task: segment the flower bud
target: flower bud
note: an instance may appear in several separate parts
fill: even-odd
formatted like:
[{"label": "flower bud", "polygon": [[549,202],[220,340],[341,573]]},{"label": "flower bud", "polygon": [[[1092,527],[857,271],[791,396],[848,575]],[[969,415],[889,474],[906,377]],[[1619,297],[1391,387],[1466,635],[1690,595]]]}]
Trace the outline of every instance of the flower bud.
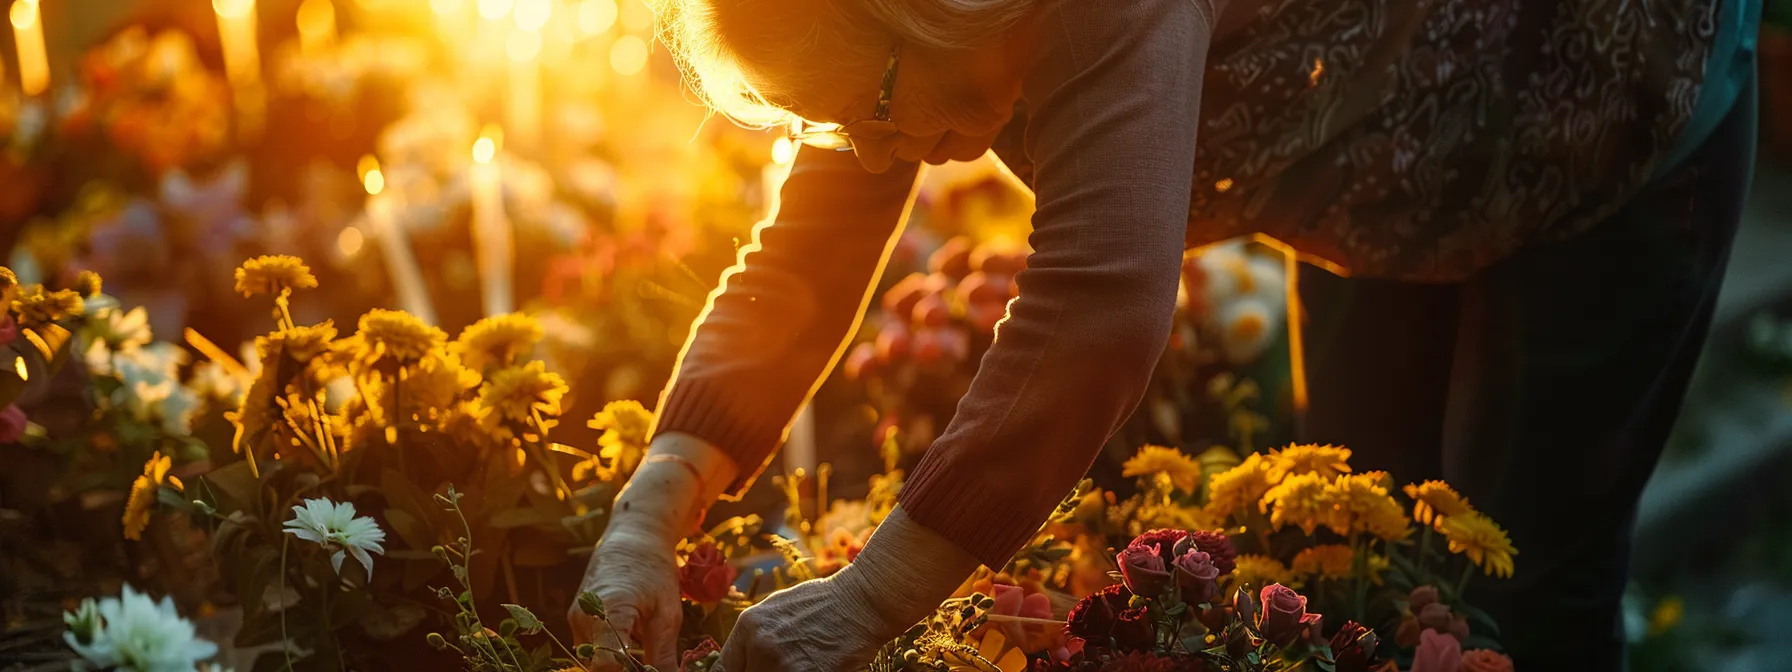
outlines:
[{"label": "flower bud", "polygon": [[443,650],[447,648],[447,643],[445,639],[441,634],[435,632],[431,632],[426,635],[426,642],[433,648],[437,650]]},{"label": "flower bud", "polygon": [[587,659],[592,658],[595,654],[596,649],[591,643],[585,643],[577,646],[575,650],[575,655],[581,659]]},{"label": "flower bud", "polygon": [[604,618],[605,607],[603,601],[595,592],[589,591],[582,591],[578,594],[576,602],[581,612],[589,616]]}]

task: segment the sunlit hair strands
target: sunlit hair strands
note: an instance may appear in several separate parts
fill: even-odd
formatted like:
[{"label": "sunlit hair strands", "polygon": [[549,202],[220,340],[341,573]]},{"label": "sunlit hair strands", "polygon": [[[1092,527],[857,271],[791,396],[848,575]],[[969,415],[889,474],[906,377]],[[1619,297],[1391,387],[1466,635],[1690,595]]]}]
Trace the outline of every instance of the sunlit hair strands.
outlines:
[{"label": "sunlit hair strands", "polygon": [[789,123],[795,116],[779,104],[804,87],[828,86],[842,64],[883,61],[893,43],[944,50],[970,48],[998,38],[1028,15],[1037,0],[649,0],[659,17],[661,40],[667,45],[691,87],[711,109],[744,126],[763,128]]}]

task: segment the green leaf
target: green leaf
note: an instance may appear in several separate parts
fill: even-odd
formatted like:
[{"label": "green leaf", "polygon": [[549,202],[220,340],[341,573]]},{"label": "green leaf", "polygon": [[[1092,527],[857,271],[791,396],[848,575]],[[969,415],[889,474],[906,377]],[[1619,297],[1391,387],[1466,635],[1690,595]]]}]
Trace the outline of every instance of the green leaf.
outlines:
[{"label": "green leaf", "polygon": [[252,515],[259,515],[257,494],[261,485],[249,468],[247,461],[237,461],[207,473],[201,480],[205,485],[204,491],[212,493],[215,497],[215,505],[221,511],[242,511]]},{"label": "green leaf", "polygon": [[525,607],[514,604],[501,604],[517,623],[522,632],[526,634],[535,634],[541,630],[542,624],[532,612]]},{"label": "green leaf", "polygon": [[1498,624],[1492,616],[1483,610],[1467,604],[1460,604],[1456,607],[1467,616],[1475,632],[1485,632],[1496,638],[1500,636],[1500,629]]}]

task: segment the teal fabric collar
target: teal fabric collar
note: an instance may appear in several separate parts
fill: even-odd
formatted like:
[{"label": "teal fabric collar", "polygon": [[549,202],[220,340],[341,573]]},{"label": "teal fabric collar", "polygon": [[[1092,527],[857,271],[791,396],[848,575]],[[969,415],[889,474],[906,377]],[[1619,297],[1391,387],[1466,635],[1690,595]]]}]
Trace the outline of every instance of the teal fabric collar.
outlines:
[{"label": "teal fabric collar", "polygon": [[1708,57],[1704,81],[1692,115],[1675,146],[1655,171],[1658,178],[1678,167],[1702,146],[1735,105],[1742,90],[1754,73],[1756,45],[1762,16],[1762,0],[1721,0],[1715,41]]}]

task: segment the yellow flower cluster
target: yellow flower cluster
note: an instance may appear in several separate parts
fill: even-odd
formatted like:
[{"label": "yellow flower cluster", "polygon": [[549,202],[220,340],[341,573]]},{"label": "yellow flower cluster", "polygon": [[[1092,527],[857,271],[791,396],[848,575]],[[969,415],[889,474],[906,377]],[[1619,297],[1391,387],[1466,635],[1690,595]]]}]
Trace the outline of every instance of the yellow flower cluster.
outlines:
[{"label": "yellow flower cluster", "polygon": [[1421,524],[1434,525],[1441,531],[1442,527],[1442,518],[1467,513],[1473,510],[1465,499],[1447,484],[1441,481],[1430,480],[1415,484],[1408,484],[1404,489],[1405,494],[1415,501],[1413,515],[1414,519]]},{"label": "yellow flower cluster", "polygon": [[315,288],[319,284],[309,268],[297,257],[285,255],[265,255],[248,260],[235,271],[235,289],[246,297],[259,294],[278,295],[289,290]]},{"label": "yellow flower cluster", "polygon": [[528,354],[544,335],[543,329],[537,320],[521,314],[512,313],[482,319],[462,331],[452,348],[466,366],[476,372],[515,365],[519,359]]},{"label": "yellow flower cluster", "polygon": [[1332,476],[1351,473],[1352,469],[1348,463],[1351,453],[1350,449],[1338,446],[1310,445],[1293,445],[1281,450],[1272,450],[1269,457],[1271,464],[1269,478],[1271,482],[1281,481],[1289,475],[1304,474],[1316,474],[1328,480]]},{"label": "yellow flower cluster", "polygon": [[257,339],[258,351],[265,362],[271,357],[283,353],[299,363],[305,363],[328,351],[337,334],[333,321],[326,320],[323,324],[307,326],[298,326],[273,332]]},{"label": "yellow flower cluster", "polygon": [[596,465],[596,472],[599,477],[607,480],[617,474],[631,474],[644,456],[654,420],[653,414],[636,400],[622,400],[609,403],[586,424],[589,428],[603,432],[599,439],[599,455],[602,465]]},{"label": "yellow flower cluster", "polygon": [[1506,532],[1485,516],[1478,512],[1471,511],[1442,519],[1442,530],[1448,540],[1451,552],[1465,555],[1473,563],[1483,568],[1488,575],[1510,578],[1516,567],[1513,558],[1517,553]]},{"label": "yellow flower cluster", "polygon": [[64,319],[81,315],[85,307],[84,301],[79,293],[71,290],[47,290],[41,285],[34,284],[21,287],[11,305],[21,327],[32,328],[51,324]]},{"label": "yellow flower cluster", "polygon": [[1338,544],[1326,544],[1303,549],[1295,555],[1291,564],[1293,573],[1308,575],[1315,575],[1329,579],[1348,578],[1353,572],[1354,553],[1349,546]]},{"label": "yellow flower cluster", "polygon": [[1267,556],[1248,554],[1238,556],[1235,561],[1237,565],[1232,575],[1235,586],[1257,588],[1274,583],[1287,584],[1295,584],[1296,574],[1278,560]]},{"label": "yellow flower cluster", "polygon": [[538,412],[545,418],[560,414],[560,401],[569,388],[561,375],[545,371],[545,365],[539,361],[531,361],[526,364],[497,371],[479,388],[478,403],[489,412],[483,419],[487,429],[500,438],[514,437],[514,427],[526,426]]},{"label": "yellow flower cluster", "polygon": [[185,490],[179,478],[168,475],[172,465],[171,457],[163,455],[158,451],[145,463],[143,475],[138,476],[132,486],[122,520],[125,538],[131,540],[140,540],[143,532],[147,528],[151,510],[156,500],[158,488],[166,482],[177,490]]},{"label": "yellow flower cluster", "polygon": [[1203,471],[1203,467],[1200,462],[1176,449],[1160,446],[1146,445],[1123,464],[1123,477],[1137,477],[1158,474],[1167,475],[1175,489],[1193,493],[1198,487]]},{"label": "yellow flower cluster", "polygon": [[363,341],[363,361],[375,362],[388,357],[401,365],[414,363],[446,343],[446,334],[441,330],[404,311],[374,309],[363,315],[358,322],[358,335]]},{"label": "yellow flower cluster", "polygon": [[1230,516],[1247,517],[1252,512],[1262,512],[1262,498],[1275,484],[1269,477],[1274,464],[1259,454],[1251,454],[1230,470],[1211,476],[1208,488],[1208,509],[1215,517],[1222,518]]}]

